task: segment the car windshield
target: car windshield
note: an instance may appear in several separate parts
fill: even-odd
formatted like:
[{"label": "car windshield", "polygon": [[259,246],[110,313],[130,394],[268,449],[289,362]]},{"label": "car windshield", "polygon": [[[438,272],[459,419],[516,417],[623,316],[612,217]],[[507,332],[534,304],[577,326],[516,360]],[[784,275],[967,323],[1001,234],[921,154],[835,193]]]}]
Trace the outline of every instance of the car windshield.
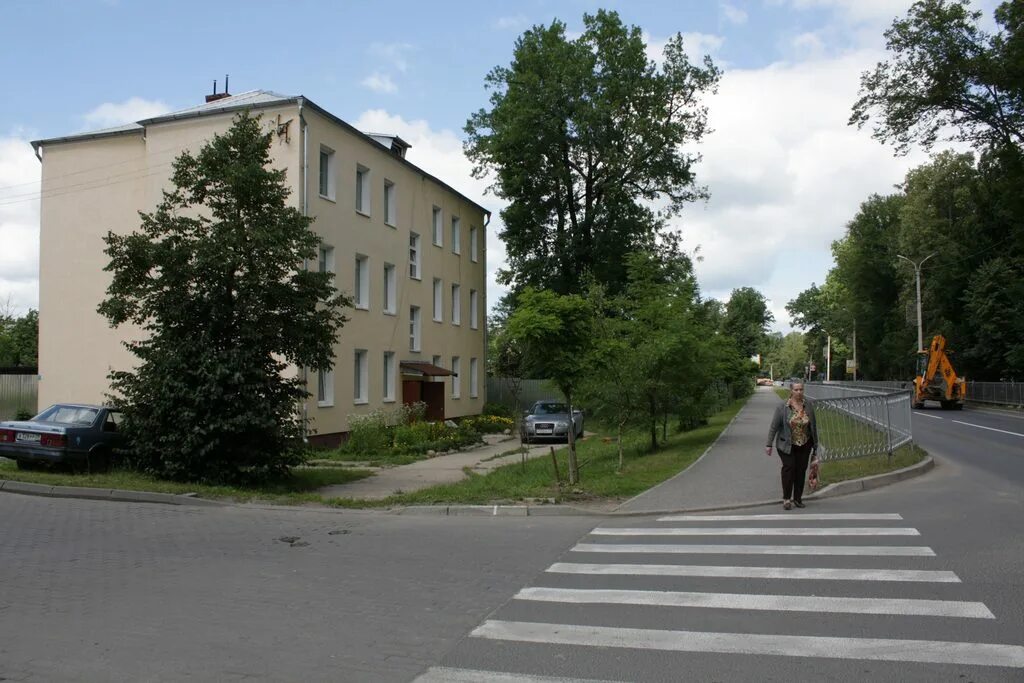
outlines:
[{"label": "car windshield", "polygon": [[565,403],[547,402],[537,403],[534,407],[533,414],[540,415],[567,414],[567,409]]},{"label": "car windshield", "polygon": [[92,425],[95,420],[99,409],[77,406],[61,405],[57,404],[48,408],[34,417],[33,421],[51,422],[61,424],[83,426]]}]

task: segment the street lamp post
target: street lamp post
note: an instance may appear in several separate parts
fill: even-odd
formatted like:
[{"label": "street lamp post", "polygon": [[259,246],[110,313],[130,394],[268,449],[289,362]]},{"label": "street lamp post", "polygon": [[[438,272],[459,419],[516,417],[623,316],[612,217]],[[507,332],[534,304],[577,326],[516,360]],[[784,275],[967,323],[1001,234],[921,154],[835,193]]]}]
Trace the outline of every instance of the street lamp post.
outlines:
[{"label": "street lamp post", "polygon": [[923,350],[922,310],[921,299],[921,280],[920,276],[921,268],[926,261],[938,253],[934,252],[917,263],[901,254],[896,256],[912,264],[915,270],[917,301],[916,299],[917,309],[917,333],[918,351]]}]

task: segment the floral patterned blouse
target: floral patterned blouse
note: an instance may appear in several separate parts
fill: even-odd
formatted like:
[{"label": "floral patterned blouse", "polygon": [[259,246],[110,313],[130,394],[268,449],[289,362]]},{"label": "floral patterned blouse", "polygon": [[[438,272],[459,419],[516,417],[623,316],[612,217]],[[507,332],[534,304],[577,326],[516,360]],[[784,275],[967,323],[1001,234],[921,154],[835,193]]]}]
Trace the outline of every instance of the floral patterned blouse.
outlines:
[{"label": "floral patterned blouse", "polygon": [[810,419],[803,407],[797,408],[792,404],[789,404],[789,424],[791,432],[791,442],[793,446],[804,446],[810,439],[809,427]]}]

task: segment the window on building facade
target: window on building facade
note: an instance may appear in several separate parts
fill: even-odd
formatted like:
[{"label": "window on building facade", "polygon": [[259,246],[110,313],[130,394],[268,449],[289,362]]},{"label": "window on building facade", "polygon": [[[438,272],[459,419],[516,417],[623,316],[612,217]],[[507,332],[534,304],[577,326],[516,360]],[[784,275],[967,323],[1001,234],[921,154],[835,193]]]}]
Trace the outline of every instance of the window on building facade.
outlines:
[{"label": "window on building facade", "polygon": [[452,377],[452,392],[451,397],[454,399],[459,399],[461,395],[461,359],[457,356],[453,356],[451,370],[454,373]]},{"label": "window on building facade", "polygon": [[470,227],[470,253],[471,261],[475,263],[479,261],[479,244],[478,246],[479,232],[477,227]]},{"label": "window on building facade", "polygon": [[433,278],[433,312],[432,319],[436,322],[443,322],[443,281],[439,278]]},{"label": "window on building facade", "polygon": [[317,400],[319,407],[326,407],[333,406],[334,400],[334,395],[333,380],[334,376],[333,371],[320,369],[318,373]]},{"label": "window on building facade", "polygon": [[451,222],[451,231],[452,253],[459,255],[461,252],[461,234],[460,219],[457,217],[452,217]]},{"label": "window on building facade", "polygon": [[420,308],[416,306],[410,306],[410,325],[409,329],[410,351],[419,353],[421,344]]},{"label": "window on building facade", "polygon": [[474,357],[470,358],[469,373],[469,394],[471,398],[478,398],[478,359]]},{"label": "window on building facade", "polygon": [[393,315],[397,313],[397,289],[396,270],[394,264],[384,263],[383,298],[383,309],[385,314]]},{"label": "window on building facade", "polygon": [[356,255],[355,259],[354,292],[354,304],[356,308],[367,310],[369,309],[370,296],[369,269],[368,257],[363,255]]},{"label": "window on building facade", "polygon": [[370,215],[370,173],[369,169],[360,165],[361,166],[357,166],[356,177],[356,183],[355,210],[366,215]]},{"label": "window on building facade", "polygon": [[334,151],[321,145],[319,155],[319,195],[324,198],[334,200],[336,183],[335,178],[335,155]]},{"label": "window on building facade", "polygon": [[358,404],[368,403],[368,352],[362,349],[358,349],[354,351],[353,384],[354,391],[353,394],[354,402]]},{"label": "window on building facade", "polygon": [[333,247],[321,245],[319,248],[318,272],[323,273],[334,273],[334,251]]},{"label": "window on building facade", "polygon": [[434,206],[432,210],[432,240],[434,245],[439,246],[443,246],[443,239],[442,210],[440,207]]},{"label": "window on building facade", "polygon": [[442,363],[442,356],[438,355],[432,355],[432,364],[438,367],[444,367]]},{"label": "window on building facade", "polygon": [[420,236],[416,233],[410,233],[409,246],[409,272],[410,278],[418,280],[421,279],[420,270]]},{"label": "window on building facade", "polygon": [[384,215],[386,224],[393,227],[397,225],[397,217],[396,194],[395,185],[392,181],[385,180],[384,187],[384,200],[385,204]]},{"label": "window on building facade", "polygon": [[471,329],[478,329],[478,294],[476,290],[471,289],[469,299],[470,313],[470,325]]},{"label": "window on building facade", "polygon": [[453,325],[461,325],[461,294],[460,285],[454,283],[451,288],[451,306],[452,314],[451,319]]},{"label": "window on building facade", "polygon": [[383,388],[382,395],[384,401],[395,401],[395,356],[394,352],[384,352],[383,357]]}]

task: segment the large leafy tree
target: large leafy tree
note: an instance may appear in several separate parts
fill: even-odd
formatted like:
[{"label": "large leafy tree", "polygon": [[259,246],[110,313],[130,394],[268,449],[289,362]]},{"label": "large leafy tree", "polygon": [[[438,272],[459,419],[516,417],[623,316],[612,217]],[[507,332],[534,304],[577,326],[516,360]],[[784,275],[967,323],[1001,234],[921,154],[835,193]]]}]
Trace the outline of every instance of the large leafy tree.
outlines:
[{"label": "large leafy tree", "polygon": [[768,344],[767,338],[768,327],[775,319],[768,307],[766,298],[756,289],[749,287],[734,289],[726,306],[722,327],[722,331],[732,337],[743,354],[750,357],[765,351]]},{"label": "large leafy tree", "polygon": [[[584,17],[584,32],[571,40],[562,21],[532,28],[517,40],[511,65],[494,68],[486,78],[491,106],[472,115],[466,125],[466,150],[478,178],[494,173],[492,191],[510,203],[501,213],[509,266],[498,277],[516,293],[530,284],[564,294],[584,292],[590,279],[608,287],[612,295],[622,290],[627,278],[625,254],[653,246],[663,217],[677,213],[683,205],[707,194],[695,181],[694,166],[699,157],[691,151],[707,132],[706,111],[700,96],[715,89],[720,73],[707,56],[700,65],[691,63],[684,52],[681,34],[668,40],[660,67],[649,59],[640,28],[625,26],[616,12],[601,11]],[[665,209],[658,215],[648,207],[658,201]]]},{"label": "large leafy tree", "polygon": [[854,105],[850,123],[862,126],[874,118],[873,133],[878,140],[895,143],[899,151],[906,152],[914,142],[927,148],[942,138],[968,142],[977,147],[1023,147],[1024,140],[1024,3],[1014,0],[1003,2],[994,13],[998,30],[990,35],[980,27],[981,11],[971,11],[969,0],[920,0],[912,5],[905,17],[895,21],[885,34],[891,58],[862,75],[860,97]]},{"label": "large leafy tree", "polygon": [[38,312],[34,309],[29,311],[23,316],[18,316],[8,313],[0,313],[0,367],[37,367],[38,349]]},{"label": "large leafy tree", "polygon": [[304,424],[298,405],[308,395],[302,378],[286,371],[289,365],[318,369],[331,368],[336,337],[345,320],[341,308],[351,303],[336,291],[328,274],[302,267],[315,258],[319,239],[309,228],[312,220],[286,204],[289,193],[284,171],[270,168],[270,135],[262,131],[260,121],[243,112],[225,134],[216,136],[195,155],[185,151],[173,164],[172,184],[154,213],[141,213],[141,230],[125,235],[108,234],[105,239],[112,281],[99,308],[112,325],[136,324],[146,332],[144,338],[126,344],[137,359],[136,369],[111,373],[113,397],[123,405],[134,459],[142,469],[170,478],[217,482],[239,482],[281,475],[300,462]]}]

